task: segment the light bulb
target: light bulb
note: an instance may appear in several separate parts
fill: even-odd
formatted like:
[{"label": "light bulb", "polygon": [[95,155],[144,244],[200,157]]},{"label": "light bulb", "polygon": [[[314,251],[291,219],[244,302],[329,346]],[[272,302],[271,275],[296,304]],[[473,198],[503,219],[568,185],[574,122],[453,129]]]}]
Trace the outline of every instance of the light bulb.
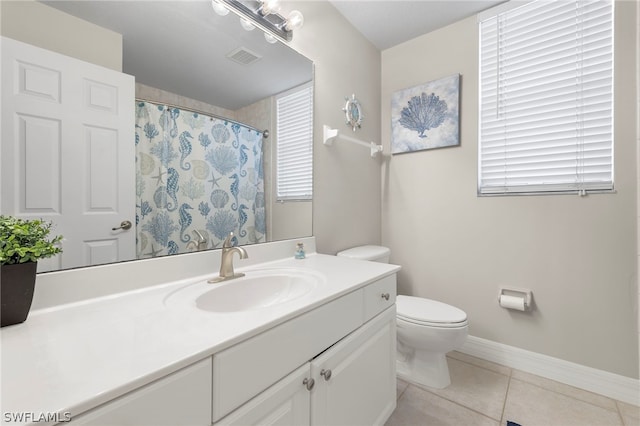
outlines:
[{"label": "light bulb", "polygon": [[262,3],[261,10],[260,8],[260,13],[264,16],[271,14],[274,14],[279,12],[281,6],[279,0],[263,0]]},{"label": "light bulb", "polygon": [[294,10],[289,13],[286,23],[285,28],[288,31],[301,28],[303,26],[304,20],[303,14],[300,11]]},{"label": "light bulb", "polygon": [[251,31],[256,28],[255,27],[250,21],[244,18],[240,18],[240,23],[243,29],[247,31]]},{"label": "light bulb", "polygon": [[229,12],[229,10],[223,5],[216,0],[212,0],[212,7],[216,14],[220,15],[221,16],[226,16]]},{"label": "light bulb", "polygon": [[265,31],[264,36],[265,40],[269,43],[274,44],[278,41],[277,38],[270,34],[266,32]]}]

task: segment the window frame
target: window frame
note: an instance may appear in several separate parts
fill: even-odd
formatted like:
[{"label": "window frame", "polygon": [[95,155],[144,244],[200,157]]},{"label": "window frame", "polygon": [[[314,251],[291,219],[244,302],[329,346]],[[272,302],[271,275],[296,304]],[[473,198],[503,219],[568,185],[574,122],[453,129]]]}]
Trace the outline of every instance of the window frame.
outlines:
[{"label": "window frame", "polygon": [[[485,106],[483,95],[484,84],[483,77],[483,47],[483,23],[498,17],[515,9],[528,7],[537,1],[510,1],[480,13],[477,17],[478,29],[478,129],[478,163],[477,192],[478,196],[540,195],[547,194],[564,194],[611,193],[615,192],[614,182],[615,178],[614,138],[615,128],[614,94],[615,86],[614,76],[615,48],[614,30],[615,20],[615,1],[601,1],[597,3],[607,3],[610,8],[610,46],[610,92],[606,92],[610,99],[610,119],[608,137],[608,147],[610,161],[607,165],[608,179],[596,183],[584,182],[584,177],[590,174],[584,171],[585,163],[583,158],[575,160],[576,167],[575,180],[553,183],[536,183],[514,184],[509,181],[510,176],[513,180],[513,172],[506,171],[509,165],[506,152],[502,160],[505,171],[502,175],[505,184],[486,184],[483,154],[486,155],[486,148],[483,144],[483,131],[483,106]],[[589,143],[576,137],[575,152],[579,154],[581,149]],[[508,139],[505,135],[504,141],[505,153],[509,144]],[[499,83],[495,82],[495,93],[499,94]],[[497,41],[492,45],[496,52],[499,45]],[[497,58],[494,71],[500,70]],[[580,120],[576,119],[576,123],[581,123],[583,119],[582,115]],[[584,3],[572,2],[583,7]],[[499,101],[495,100],[495,106],[499,105]]]},{"label": "window frame", "polygon": [[[314,116],[313,105],[314,99],[313,86],[313,82],[311,81],[276,95],[274,100],[275,110],[274,119],[275,117],[276,140],[274,148],[274,167],[275,169],[273,186],[275,195],[274,200],[279,203],[291,202],[312,201],[313,195],[313,120]],[[299,193],[281,195],[281,189],[280,185],[281,181],[282,165],[280,161],[281,139],[280,135],[281,131],[279,118],[280,110],[279,102],[282,98],[286,98],[307,90],[309,91],[309,128],[307,129],[307,135],[308,139],[304,142],[308,151],[308,156],[303,160],[309,164],[310,171],[306,175],[305,185],[308,185],[308,192],[303,194]]]}]

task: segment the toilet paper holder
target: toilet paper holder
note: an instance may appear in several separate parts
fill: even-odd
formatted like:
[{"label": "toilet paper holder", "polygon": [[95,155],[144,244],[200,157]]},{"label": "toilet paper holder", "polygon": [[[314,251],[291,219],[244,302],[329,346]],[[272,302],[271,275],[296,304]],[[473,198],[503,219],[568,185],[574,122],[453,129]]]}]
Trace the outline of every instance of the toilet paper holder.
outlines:
[{"label": "toilet paper holder", "polygon": [[515,288],[501,288],[498,297],[498,302],[502,308],[511,309],[522,311],[529,311],[532,307],[532,292],[531,290]]}]

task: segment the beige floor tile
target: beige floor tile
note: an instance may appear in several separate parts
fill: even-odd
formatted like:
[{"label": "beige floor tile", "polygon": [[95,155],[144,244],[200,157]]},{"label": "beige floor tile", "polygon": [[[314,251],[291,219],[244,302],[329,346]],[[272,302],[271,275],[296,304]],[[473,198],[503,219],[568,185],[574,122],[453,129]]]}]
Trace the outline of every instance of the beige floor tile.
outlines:
[{"label": "beige floor tile", "polygon": [[451,378],[451,385],[444,389],[427,389],[438,395],[497,420],[501,418],[509,380],[508,376],[464,362],[449,358],[448,362]]},{"label": "beige floor tile", "polygon": [[616,401],[625,426],[636,426],[640,425],[640,407],[622,402]]},{"label": "beige floor tile", "polygon": [[616,402],[612,399],[558,382],[514,369],[511,377],[522,381],[530,383],[548,390],[554,391],[570,397],[614,411],[616,410]]},{"label": "beige floor tile", "polygon": [[400,398],[408,386],[409,384],[406,382],[400,379],[397,379],[397,399],[401,399]]},{"label": "beige floor tile", "polygon": [[503,374],[507,376],[511,374],[511,368],[495,363],[488,361],[466,354],[456,351],[452,351],[447,354],[448,357],[452,358],[494,371],[495,372]]},{"label": "beige floor tile", "polygon": [[397,408],[386,423],[385,426],[446,426],[450,425],[499,426],[498,422],[466,408],[451,402],[425,390],[409,385],[398,402]]},{"label": "beige floor tile", "polygon": [[619,413],[546,389],[517,379],[511,379],[502,424],[509,420],[524,426],[618,426],[622,425]]}]

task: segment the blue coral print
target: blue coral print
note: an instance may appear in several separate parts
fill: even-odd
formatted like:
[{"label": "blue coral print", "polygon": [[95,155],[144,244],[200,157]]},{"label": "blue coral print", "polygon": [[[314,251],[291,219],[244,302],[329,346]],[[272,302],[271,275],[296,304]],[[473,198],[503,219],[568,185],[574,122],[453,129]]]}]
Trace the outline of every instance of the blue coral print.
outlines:
[{"label": "blue coral print", "polygon": [[459,145],[459,87],[460,75],[453,75],[418,86],[402,90],[392,94],[392,154]]}]

